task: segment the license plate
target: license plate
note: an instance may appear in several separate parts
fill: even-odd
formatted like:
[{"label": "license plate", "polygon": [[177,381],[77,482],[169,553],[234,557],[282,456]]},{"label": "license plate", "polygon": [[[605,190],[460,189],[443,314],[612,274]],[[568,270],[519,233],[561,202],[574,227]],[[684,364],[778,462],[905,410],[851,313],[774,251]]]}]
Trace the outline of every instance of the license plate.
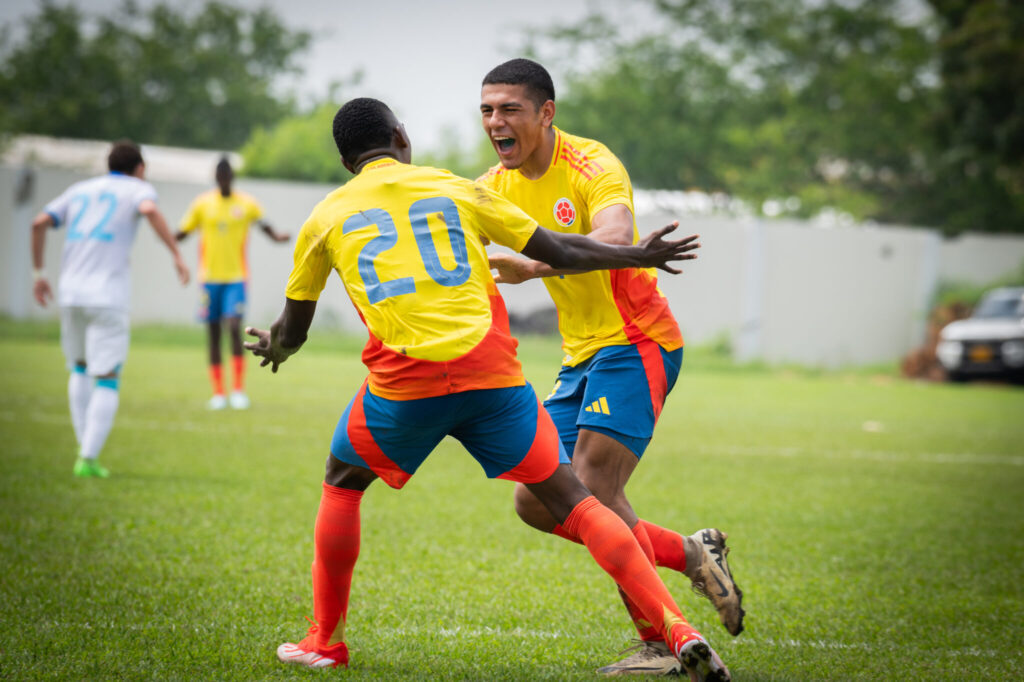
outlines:
[{"label": "license plate", "polygon": [[972,362],[981,363],[990,362],[993,358],[993,350],[990,345],[982,344],[972,346],[969,352],[969,357]]}]

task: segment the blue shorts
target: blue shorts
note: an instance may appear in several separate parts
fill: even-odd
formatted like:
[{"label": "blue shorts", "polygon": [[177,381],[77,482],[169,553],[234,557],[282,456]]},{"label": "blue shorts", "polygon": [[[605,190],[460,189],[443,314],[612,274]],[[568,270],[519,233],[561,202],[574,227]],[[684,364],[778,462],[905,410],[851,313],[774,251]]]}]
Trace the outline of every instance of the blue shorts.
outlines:
[{"label": "blue shorts", "polygon": [[673,387],[679,374],[683,353],[683,348],[668,352],[652,341],[646,340],[632,345],[605,347],[577,366],[562,366],[553,390],[544,403],[556,426],[564,448],[572,456],[580,427],[603,433],[622,443],[639,458],[649,443],[666,398]]},{"label": "blue shorts", "polygon": [[202,298],[199,313],[199,319],[203,322],[219,322],[222,318],[239,317],[244,316],[246,301],[246,287],[244,281],[224,283],[204,283],[201,294]]},{"label": "blue shorts", "polygon": [[400,401],[386,399],[373,395],[365,382],[339,420],[331,445],[331,454],[343,462],[371,470],[393,488],[401,488],[444,437],[449,434],[461,442],[482,467],[487,476],[525,483],[541,482],[550,477],[558,465],[569,461],[550,416],[541,407],[532,386],[474,390],[428,398]]}]

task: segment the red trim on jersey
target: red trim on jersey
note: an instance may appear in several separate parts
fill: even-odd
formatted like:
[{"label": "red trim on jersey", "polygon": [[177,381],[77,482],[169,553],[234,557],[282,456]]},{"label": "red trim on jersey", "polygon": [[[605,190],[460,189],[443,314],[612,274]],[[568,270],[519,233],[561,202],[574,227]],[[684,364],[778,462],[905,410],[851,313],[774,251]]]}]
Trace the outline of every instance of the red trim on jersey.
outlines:
[{"label": "red trim on jersey", "polygon": [[609,271],[613,298],[624,322],[623,330],[629,342],[635,344],[645,339],[649,339],[670,351],[683,346],[683,339],[675,319],[669,307],[667,299],[658,292],[655,278],[642,269],[631,268]]},{"label": "red trim on jersey", "polygon": [[510,470],[498,476],[499,479],[506,480],[528,484],[541,482],[548,479],[554,472],[559,463],[559,439],[557,430],[549,413],[537,402],[536,432],[532,445],[520,463]]},{"label": "red trim on jersey", "polygon": [[393,400],[408,400],[439,396],[471,390],[520,386],[526,384],[520,363],[516,356],[517,341],[510,333],[507,312],[501,295],[494,289],[489,295],[492,319],[490,330],[475,347],[464,355],[449,361],[435,361],[413,358],[386,347],[371,331],[361,359],[370,371],[369,379],[374,395]]},{"label": "red trim on jersey", "polygon": [[363,400],[368,387],[365,380],[353,402],[347,427],[348,438],[354,450],[385,483],[393,488],[400,489],[409,479],[412,475],[405,472],[392,460],[386,455],[376,443],[366,423],[365,413],[363,409]]}]

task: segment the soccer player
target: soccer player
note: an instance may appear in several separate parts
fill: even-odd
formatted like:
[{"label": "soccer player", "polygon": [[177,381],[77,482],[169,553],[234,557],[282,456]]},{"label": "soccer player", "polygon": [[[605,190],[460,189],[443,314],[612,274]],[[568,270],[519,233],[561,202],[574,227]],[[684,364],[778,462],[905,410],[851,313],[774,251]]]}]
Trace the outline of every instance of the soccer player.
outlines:
[{"label": "soccer player", "polygon": [[[490,261],[498,273],[497,282],[516,283],[541,276],[556,305],[565,358],[552,392],[544,401],[579,479],[626,522],[651,560],[688,575],[696,589],[713,602],[727,631],[736,636],[743,628],[742,594],[732,578],[726,560],[725,533],[711,528],[686,536],[638,518],[626,496],[624,488],[647,446],[667,395],[675,383],[683,356],[683,340],[667,301],[658,290],[655,270],[630,268],[585,273],[504,254],[493,254]],[[549,73],[540,65],[528,59],[515,59],[497,66],[483,78],[480,110],[483,126],[500,161],[478,181],[518,205],[542,226],[563,234],[584,235],[589,241],[627,246],[637,241],[630,178],[620,161],[601,143],[568,134],[554,126],[555,92]],[[670,673],[678,666],[656,627],[627,598],[623,598],[642,640],[638,653],[598,671],[607,674]],[[520,517],[534,528],[566,537],[564,528],[528,486],[516,485],[515,504]]]},{"label": "soccer player", "polygon": [[72,423],[80,453],[73,470],[74,476],[107,478],[110,471],[97,462],[119,408],[119,375],[129,348],[130,265],[129,258],[140,214],[144,216],[171,253],[178,277],[183,286],[189,281],[189,270],[180,256],[172,234],[158,208],[156,190],[144,180],[145,166],[138,146],[127,140],[115,142],[108,156],[109,174],[75,183],[50,203],[32,221],[32,256],[34,271],[34,299],[44,308],[53,297],[51,286],[43,273],[46,230],[67,225],[57,300],[61,310],[61,341],[70,374],[68,392]]},{"label": "soccer player", "polygon": [[341,417],[332,441],[314,535],[315,549],[312,571],[315,623],[303,640],[278,647],[279,660],[314,667],[348,665],[345,626],[352,577],[360,546],[360,509],[363,492],[378,477],[393,488],[401,488],[446,434],[459,439],[488,475],[526,484],[568,533],[585,544],[599,564],[623,587],[667,640],[693,679],[728,680],[730,675],[718,656],[684,618],[626,525],[588,492],[574,475],[550,419],[522,374],[504,305],[488,269],[485,238],[562,267],[658,266],[675,273],[665,262],[690,258],[694,237],[669,243],[661,239],[674,225],[656,232],[635,246],[609,246],[575,235],[559,235],[544,229],[509,202],[474,183],[441,170],[411,165],[411,146],[404,128],[381,101],[362,97],[346,103],[336,114],[332,131],[344,165],[356,176],[316,205],[297,238],[284,311],[269,331],[246,329],[259,340],[245,345],[274,370],[302,346],[329,273],[336,270],[370,334],[362,356],[370,374]]},{"label": "soccer player", "polygon": [[277,232],[262,219],[263,210],[252,197],[232,189],[234,175],[229,160],[225,157],[217,163],[215,174],[218,189],[203,193],[194,200],[182,221],[176,239],[180,242],[196,229],[200,230],[198,279],[202,285],[200,319],[207,324],[209,372],[213,393],[207,404],[209,410],[223,410],[229,403],[225,396],[221,347],[222,322],[226,319],[230,337],[233,369],[233,389],[230,395],[230,405],[233,409],[247,409],[251,403],[244,391],[244,375],[245,367],[241,328],[246,302],[246,281],[248,274],[246,251],[249,228],[255,222],[271,240],[279,243],[288,241],[291,236]]}]

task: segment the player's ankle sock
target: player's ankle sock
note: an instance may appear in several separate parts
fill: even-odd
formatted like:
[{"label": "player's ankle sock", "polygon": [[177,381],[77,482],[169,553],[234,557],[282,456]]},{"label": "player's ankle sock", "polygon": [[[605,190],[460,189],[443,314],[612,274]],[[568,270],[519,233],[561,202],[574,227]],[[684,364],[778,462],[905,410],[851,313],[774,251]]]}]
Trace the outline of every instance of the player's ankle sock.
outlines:
[{"label": "player's ankle sock", "polygon": [[[646,641],[661,640],[663,639],[658,628],[653,625],[646,619],[638,606],[630,599],[621,586],[617,586],[620,596],[631,618],[641,640]],[[633,534],[649,562],[654,566],[654,552],[649,539],[642,525],[637,523],[632,530]]]},{"label": "player's ankle sock", "polygon": [[233,379],[234,377],[233,388],[235,392],[242,392],[244,387],[245,361],[244,355],[232,355],[233,373]]},{"label": "player's ankle sock", "polygon": [[580,538],[597,562],[616,582],[639,608],[648,622],[654,625],[667,638],[667,628],[674,623],[686,622],[676,604],[628,527],[613,511],[602,505],[591,495],[577,505],[562,524],[567,532]]},{"label": "player's ankle sock", "polygon": [[686,546],[685,538],[679,533],[656,525],[641,519],[637,526],[643,526],[654,550],[655,561],[656,565],[668,568],[680,572],[685,572],[687,565],[686,554],[685,550]]},{"label": "player's ankle sock", "polygon": [[315,556],[312,568],[314,603],[314,616],[318,626],[317,646],[327,648],[344,640],[344,627],[346,618],[353,570],[358,557],[360,544],[360,504],[363,492],[334,487],[324,483],[321,501],[315,527]]},{"label": "player's ankle sock", "polygon": [[118,379],[98,379],[91,395],[86,413],[83,436],[80,453],[82,457],[94,459],[98,457],[104,445],[111,428],[119,406]]},{"label": "player's ankle sock", "polygon": [[68,382],[68,394],[71,417],[76,439],[81,447],[85,429],[86,415],[91,395],[93,390],[94,380],[85,373],[85,368],[76,366],[71,373]]},{"label": "player's ankle sock", "polygon": [[215,395],[224,395],[222,364],[211,364],[209,367],[209,374],[214,396]]}]

